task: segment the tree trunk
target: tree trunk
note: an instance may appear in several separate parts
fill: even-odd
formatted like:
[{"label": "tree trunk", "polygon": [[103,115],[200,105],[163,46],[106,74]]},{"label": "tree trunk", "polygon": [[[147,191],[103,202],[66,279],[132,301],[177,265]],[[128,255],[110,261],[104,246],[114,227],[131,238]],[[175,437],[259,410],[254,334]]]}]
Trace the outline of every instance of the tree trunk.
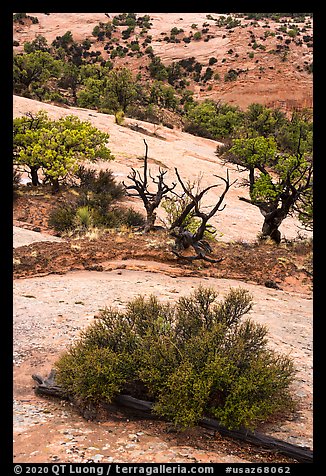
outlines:
[{"label": "tree trunk", "polygon": [[153,210],[149,209],[147,212],[146,222],[144,226],[144,232],[146,233],[154,229],[154,226],[156,218],[156,214]]},{"label": "tree trunk", "polygon": [[280,210],[277,210],[270,213],[266,214],[262,228],[262,238],[264,239],[270,237],[275,243],[279,244],[281,241],[281,234],[278,229],[280,225],[284,219],[283,213],[280,213]]},{"label": "tree trunk", "polygon": [[34,166],[32,166],[30,171],[31,175],[32,185],[34,186],[38,186],[40,183],[38,177],[38,167]]},{"label": "tree trunk", "polygon": [[73,87],[72,86],[72,90],[73,104],[76,105],[77,105],[77,85]]},{"label": "tree trunk", "polygon": [[58,192],[59,190],[59,180],[57,179],[52,179],[52,193],[54,194]]}]

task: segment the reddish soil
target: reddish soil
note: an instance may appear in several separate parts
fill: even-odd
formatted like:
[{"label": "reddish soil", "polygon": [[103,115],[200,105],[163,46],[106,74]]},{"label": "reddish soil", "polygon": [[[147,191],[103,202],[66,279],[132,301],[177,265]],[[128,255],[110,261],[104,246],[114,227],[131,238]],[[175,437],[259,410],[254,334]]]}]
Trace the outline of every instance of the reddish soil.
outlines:
[{"label": "reddish soil", "polygon": [[[139,233],[108,231],[95,237],[70,238],[62,242],[37,242],[14,249],[14,277],[17,278],[43,275],[53,273],[64,273],[68,271],[81,269],[103,271],[117,267],[129,269],[134,269],[133,260],[150,261],[163,264],[157,267],[161,273],[167,272],[179,276],[208,276],[219,278],[237,279],[262,285],[270,282],[284,290],[310,294],[312,284],[311,267],[312,246],[307,241],[299,245],[292,243],[276,246],[270,243],[247,242],[228,243],[212,242],[213,253],[211,257],[224,258],[222,262],[215,264],[199,261],[191,263],[176,258],[171,252],[171,239],[166,232],[157,231],[147,235]],[[55,202],[51,196],[43,195],[22,195],[14,204],[14,220],[25,221],[28,228],[53,233],[47,224],[48,211],[64,199],[64,192]]]},{"label": "reddish soil", "polygon": [[[134,269],[133,260],[142,260],[168,264],[169,273],[173,272],[174,276],[209,276],[219,278],[237,279],[262,285],[271,281],[283,290],[306,293],[310,294],[312,278],[305,270],[304,264],[310,251],[305,252],[304,256],[285,248],[276,249],[274,245],[254,245],[249,247],[239,244],[214,244],[212,256],[223,257],[223,261],[217,264],[205,263],[189,263],[185,260],[176,259],[169,250],[166,241],[167,237],[159,233],[150,236],[132,235],[121,233],[107,233],[98,239],[94,240],[83,238],[61,243],[42,242],[20,247],[14,250],[14,278],[37,276],[54,273],[63,273],[73,270],[81,269],[103,271],[113,269],[117,266],[126,269]],[[158,270],[164,273],[166,267],[162,266]],[[125,265],[119,262],[125,260]]]}]

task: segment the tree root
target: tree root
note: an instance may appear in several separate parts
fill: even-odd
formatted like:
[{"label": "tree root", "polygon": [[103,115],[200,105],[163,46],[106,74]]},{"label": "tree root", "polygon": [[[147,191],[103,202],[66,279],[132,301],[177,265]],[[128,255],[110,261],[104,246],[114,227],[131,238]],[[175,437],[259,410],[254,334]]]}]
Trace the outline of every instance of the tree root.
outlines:
[{"label": "tree root", "polygon": [[182,256],[181,254],[174,250],[172,250],[172,253],[176,255],[178,259],[184,259],[188,261],[192,261],[201,259],[202,260],[212,263],[218,263],[224,260],[224,258],[223,257],[218,259],[213,259],[201,254],[201,253],[195,256]]}]

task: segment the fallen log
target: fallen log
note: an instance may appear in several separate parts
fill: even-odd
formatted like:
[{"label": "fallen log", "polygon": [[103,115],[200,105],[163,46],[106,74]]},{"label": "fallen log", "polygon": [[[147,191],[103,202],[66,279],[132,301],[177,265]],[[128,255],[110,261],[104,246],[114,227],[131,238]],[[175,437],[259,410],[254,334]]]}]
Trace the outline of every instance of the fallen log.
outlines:
[{"label": "fallen log", "polygon": [[[303,463],[313,463],[313,452],[310,448],[292,444],[282,440],[263,434],[259,432],[242,429],[234,430],[230,430],[219,424],[216,420],[204,417],[197,423],[201,426],[217,431],[223,436],[243,441],[260,447],[267,448]],[[53,397],[57,397],[61,399],[67,399],[72,401],[74,400],[55,383],[55,371],[51,370],[49,377],[44,379],[39,375],[33,373],[32,378],[37,384],[34,391],[38,394]],[[114,398],[113,403],[119,407],[124,407],[139,415],[143,415],[147,417],[155,417],[152,413],[153,402],[138,399],[128,395],[119,394]],[[109,410],[113,407],[103,401],[102,407]]]},{"label": "fallen log", "polygon": [[292,444],[287,442],[258,432],[245,430],[241,429],[237,430],[229,430],[221,425],[215,420],[208,418],[202,418],[199,423],[201,426],[218,431],[223,436],[224,436],[240,440],[254,445],[273,450],[284,455],[295,459],[300,462],[309,463],[313,463],[313,452],[310,448]]},{"label": "fallen log", "polygon": [[36,373],[32,375],[33,380],[37,382],[37,387],[35,387],[35,393],[37,394],[56,397],[63,399],[69,399],[69,395],[64,392],[61,387],[57,385],[55,381],[55,377],[56,373],[54,369],[52,369],[48,377],[44,378]]}]

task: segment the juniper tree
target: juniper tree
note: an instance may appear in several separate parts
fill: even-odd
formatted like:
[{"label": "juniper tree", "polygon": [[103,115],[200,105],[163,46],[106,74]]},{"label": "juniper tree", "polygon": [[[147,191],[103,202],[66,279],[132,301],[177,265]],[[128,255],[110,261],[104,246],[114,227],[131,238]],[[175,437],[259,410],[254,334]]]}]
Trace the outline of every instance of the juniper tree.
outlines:
[{"label": "juniper tree", "polygon": [[262,229],[262,239],[269,237],[277,243],[281,242],[279,227],[285,218],[295,211],[302,209],[302,214],[311,210],[311,203],[313,180],[313,166],[312,159],[307,149],[302,145],[303,139],[303,131],[299,128],[296,150],[286,153],[280,151],[274,138],[260,136],[243,139],[235,139],[227,154],[227,160],[237,164],[242,171],[248,171],[248,179],[244,182],[249,188],[249,198],[239,197],[239,199],[258,207],[264,218]]},{"label": "juniper tree", "polygon": [[14,119],[14,142],[13,152],[14,164],[24,168],[31,176],[33,186],[39,185],[38,171],[42,169],[43,177],[52,184],[54,193],[58,191],[60,182],[64,181],[68,174],[77,171],[80,160],[89,160],[93,162],[100,158],[104,160],[110,160],[114,158],[107,147],[109,134],[100,131],[88,122],[83,122],[76,116],[71,115],[52,121],[43,110],[36,114],[28,113],[24,116]]}]

